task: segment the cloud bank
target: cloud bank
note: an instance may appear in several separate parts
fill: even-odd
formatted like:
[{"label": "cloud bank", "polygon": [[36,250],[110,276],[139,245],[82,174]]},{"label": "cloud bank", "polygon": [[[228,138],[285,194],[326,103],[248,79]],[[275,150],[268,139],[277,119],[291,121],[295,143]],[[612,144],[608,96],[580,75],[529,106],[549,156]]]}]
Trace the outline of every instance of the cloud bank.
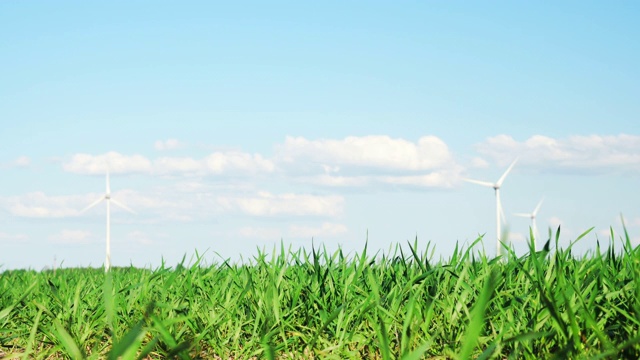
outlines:
[{"label": "cloud bank", "polygon": [[339,140],[330,139],[314,140],[309,140],[303,137],[286,137],[284,144],[278,146],[278,153],[284,163],[310,163],[314,165],[320,165],[323,169],[332,168],[337,170],[346,167],[375,169],[381,171],[406,170],[413,171],[430,170],[444,167],[453,161],[452,156],[446,144],[440,139],[434,136],[425,136],[420,138],[417,143],[402,139],[394,139],[387,136],[367,136],[359,137],[352,136]]},{"label": "cloud bank", "polygon": [[367,136],[359,137],[351,136],[340,140],[332,139],[311,140],[301,137],[286,137],[284,144],[276,146],[276,158],[280,166],[295,180],[319,186],[332,187],[358,187],[367,186],[388,187],[451,188],[457,183],[463,168],[455,162],[453,155],[444,141],[434,136],[423,136],[416,143],[403,139],[396,139],[386,136]]},{"label": "cloud bank", "polygon": [[[122,189],[113,196],[134,209],[166,220],[189,221],[214,217],[221,214],[238,214],[260,217],[304,216],[332,218],[344,213],[345,198],[334,194],[337,188],[360,189],[371,187],[378,189],[445,189],[455,187],[465,169],[455,158],[446,143],[436,136],[424,136],[415,141],[376,135],[337,139],[310,139],[303,137],[286,137],[282,143],[275,144],[271,156],[234,150],[214,152],[200,158],[168,156],[151,158],[138,154],[129,155],[113,152],[98,155],[84,154],[71,155],[62,165],[66,172],[89,175],[103,175],[109,167],[112,174],[170,175],[182,179],[168,187],[147,189],[143,192]],[[468,167],[482,168],[494,164],[505,166],[520,155],[519,167],[536,171],[561,171],[585,174],[640,172],[640,136],[622,134],[610,135],[573,136],[562,138],[535,135],[521,142],[506,134],[488,138],[475,146],[479,156],[471,156]],[[69,196],[50,196],[40,192],[0,199],[11,215],[35,218],[64,218],[78,215],[78,210],[95,200],[100,194]],[[158,150],[174,149],[182,143],[171,139],[156,143]],[[282,184],[315,187],[314,192],[298,187],[297,191],[282,190]],[[291,232],[307,236],[312,230],[298,229]],[[280,191],[263,191],[275,185]],[[328,233],[326,229],[315,229],[316,233]]]},{"label": "cloud bank", "polygon": [[339,215],[343,212],[344,198],[336,195],[324,196],[288,193],[282,194],[274,194],[267,192],[260,192],[251,196],[221,196],[217,198],[217,203],[227,210],[234,211],[254,216],[281,216],[285,215],[290,216],[335,216]]},{"label": "cloud bank", "polygon": [[640,172],[640,136],[622,134],[618,135],[608,135],[570,136],[566,138],[555,138],[539,135],[535,135],[523,141],[518,141],[508,135],[498,135],[476,145],[476,150],[482,155],[503,166],[512,161],[515,156],[520,155],[519,166],[526,166],[541,171],[559,170],[580,173],[630,172]]},{"label": "cloud bank", "polygon": [[57,244],[73,245],[86,244],[90,243],[90,239],[91,233],[87,231],[79,230],[64,230],[59,233],[49,237],[49,241],[52,243]]},{"label": "cloud bank", "polygon": [[210,175],[233,174],[256,174],[262,172],[268,173],[273,171],[275,167],[273,163],[258,154],[250,154],[234,151],[227,152],[215,152],[201,159],[197,159],[189,157],[162,157],[152,160],[140,155],[124,155],[117,152],[110,152],[100,155],[76,154],[63,164],[63,169],[69,172],[86,175],[104,175],[108,170],[113,174],[138,174],[157,175],[176,174],[199,175],[203,176]]},{"label": "cloud bank", "polygon": [[[274,145],[274,153],[271,157],[256,153],[252,154],[240,151],[217,151],[202,158],[165,156],[152,159],[138,154],[128,155],[112,152],[99,155],[75,154],[63,164],[63,170],[73,173],[91,175],[104,174],[109,167],[111,174],[128,174],[206,176],[228,176],[235,177],[279,174],[290,180],[326,187],[352,187],[370,185],[381,185],[436,188],[450,188],[456,183],[463,168],[456,163],[447,145],[436,136],[423,136],[416,142],[384,136],[351,136],[343,139],[330,139],[310,140],[303,137],[286,137],[284,143]],[[173,139],[155,143],[158,150],[174,149],[181,143]]]}]

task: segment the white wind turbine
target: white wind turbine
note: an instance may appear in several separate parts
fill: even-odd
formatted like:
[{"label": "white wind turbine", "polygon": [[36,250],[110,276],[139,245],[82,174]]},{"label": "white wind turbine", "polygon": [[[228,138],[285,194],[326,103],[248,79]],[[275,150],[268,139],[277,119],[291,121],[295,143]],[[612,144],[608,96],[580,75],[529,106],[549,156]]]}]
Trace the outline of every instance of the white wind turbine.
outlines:
[{"label": "white wind turbine", "polygon": [[534,250],[535,251],[537,251],[536,242],[537,242],[539,237],[536,224],[536,217],[539,210],[542,204],[544,199],[541,199],[535,208],[532,213],[515,213],[514,215],[522,217],[526,217],[531,219],[532,223],[532,231],[534,239],[534,244],[533,242]]},{"label": "white wind turbine", "polygon": [[500,193],[499,191],[505,179],[516,163],[518,159],[516,158],[502,175],[496,183],[489,182],[471,179],[462,179],[468,182],[478,184],[484,186],[493,188],[495,190],[496,202],[496,233],[497,239],[496,252],[496,256],[502,255],[501,234],[501,218],[504,222],[506,219],[502,207],[500,199]]},{"label": "white wind turbine", "polygon": [[105,268],[105,272],[108,272],[111,266],[110,236],[110,203],[112,202],[123,209],[135,214],[135,212],[128,207],[112,198],[111,197],[109,178],[109,171],[107,168],[106,179],[106,193],[93,203],[81,211],[82,214],[97,205],[105,199],[107,207],[106,216],[106,253]]}]

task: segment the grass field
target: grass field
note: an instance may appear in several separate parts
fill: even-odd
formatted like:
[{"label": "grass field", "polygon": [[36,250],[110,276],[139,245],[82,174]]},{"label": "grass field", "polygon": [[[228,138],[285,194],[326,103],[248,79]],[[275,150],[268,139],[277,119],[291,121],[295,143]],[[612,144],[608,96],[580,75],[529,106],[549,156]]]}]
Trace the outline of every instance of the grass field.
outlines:
[{"label": "grass field", "polygon": [[614,233],[609,244],[579,257],[572,256],[571,247],[557,249],[559,230],[540,252],[518,257],[511,251],[505,259],[489,258],[478,251],[480,239],[466,249],[458,248],[448,261],[431,262],[432,247],[418,250],[417,242],[393,248],[383,254],[369,254],[366,248],[357,254],[330,253],[323,249],[310,251],[279,249],[270,254],[258,251],[254,258],[239,265],[226,262],[203,266],[198,257],[173,267],[162,266],[156,269],[116,268],[106,275],[102,269],[65,269],[39,272],[26,270],[4,271],[0,276],[0,358],[51,359],[163,359],[167,358],[244,359],[443,359],[640,358],[640,248],[633,248],[626,233],[614,244]]}]

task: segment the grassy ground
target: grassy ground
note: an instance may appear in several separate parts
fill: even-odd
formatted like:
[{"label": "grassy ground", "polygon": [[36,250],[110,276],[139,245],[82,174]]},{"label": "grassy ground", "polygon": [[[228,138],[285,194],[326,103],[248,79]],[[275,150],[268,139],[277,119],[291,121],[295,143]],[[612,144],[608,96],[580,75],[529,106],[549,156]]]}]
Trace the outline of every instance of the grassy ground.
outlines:
[{"label": "grassy ground", "polygon": [[627,235],[617,250],[612,244],[576,259],[569,248],[550,251],[557,243],[557,236],[540,252],[520,257],[510,252],[505,259],[491,259],[474,251],[480,239],[470,248],[457,250],[448,261],[433,263],[429,260],[430,247],[419,252],[416,243],[371,256],[366,250],[351,256],[336,252],[279,249],[270,255],[261,252],[244,264],[221,263],[204,267],[197,260],[192,264],[154,269],[116,268],[106,275],[101,269],[65,269],[56,271],[4,271],[0,276],[0,358],[71,359],[162,359],[166,358],[255,359],[401,359],[640,358],[640,248],[632,248]]}]

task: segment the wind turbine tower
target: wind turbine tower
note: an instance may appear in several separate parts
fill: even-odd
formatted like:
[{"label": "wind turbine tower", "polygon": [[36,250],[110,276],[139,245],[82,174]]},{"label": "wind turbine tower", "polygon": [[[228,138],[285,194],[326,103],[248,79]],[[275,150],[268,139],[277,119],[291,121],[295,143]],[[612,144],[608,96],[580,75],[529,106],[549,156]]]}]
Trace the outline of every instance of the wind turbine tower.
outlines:
[{"label": "wind turbine tower", "polygon": [[466,178],[465,181],[487,187],[491,187],[495,190],[496,204],[496,237],[497,241],[496,248],[496,256],[502,255],[501,232],[501,220],[506,222],[506,218],[503,211],[500,198],[500,189],[504,181],[516,163],[518,159],[516,158],[510,165],[498,180],[498,181],[494,183],[490,182]]},{"label": "wind turbine tower", "polygon": [[535,208],[532,213],[515,213],[514,215],[521,217],[526,217],[531,219],[532,225],[532,231],[534,239],[533,246],[534,244],[534,251],[537,251],[537,247],[536,244],[539,238],[539,236],[536,224],[536,217],[539,210],[542,204],[544,199],[541,199]]},{"label": "wind turbine tower", "polygon": [[111,265],[110,235],[110,203],[113,202],[113,204],[125,210],[135,214],[135,212],[125,205],[121,203],[116,200],[111,198],[110,186],[109,177],[109,172],[107,169],[106,178],[106,193],[94,202],[81,211],[82,214],[97,205],[104,200],[106,203],[107,210],[106,213],[106,251],[105,268],[105,272],[109,272]]}]

